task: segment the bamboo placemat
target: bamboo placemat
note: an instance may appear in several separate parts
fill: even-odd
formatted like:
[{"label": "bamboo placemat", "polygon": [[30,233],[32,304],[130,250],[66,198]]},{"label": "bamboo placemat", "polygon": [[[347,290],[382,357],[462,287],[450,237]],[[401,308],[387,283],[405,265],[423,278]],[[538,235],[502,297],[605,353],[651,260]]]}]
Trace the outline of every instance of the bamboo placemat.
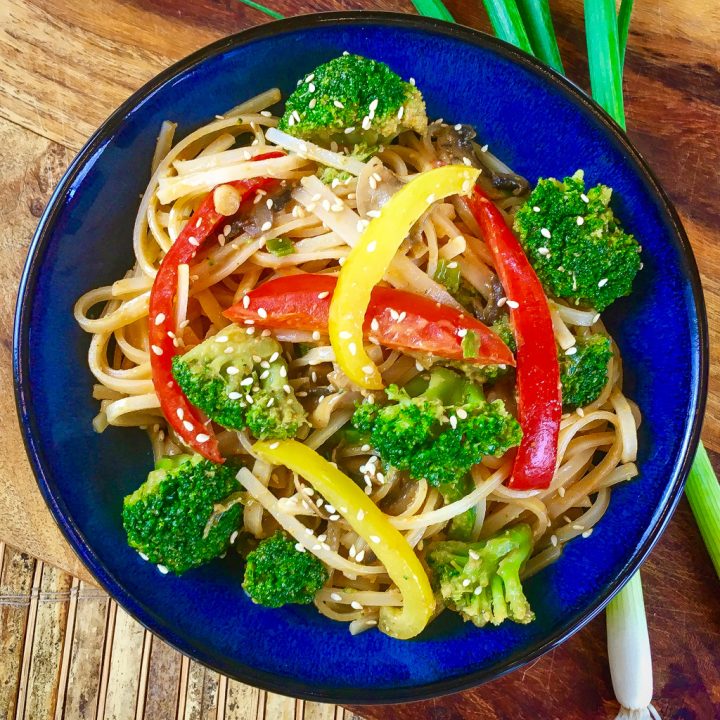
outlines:
[{"label": "bamboo placemat", "polygon": [[0,720],[292,720],[361,720],[358,716],[338,706],[300,701],[265,692],[230,679],[180,654],[135,621],[102,590],[33,557],[0,543]]}]

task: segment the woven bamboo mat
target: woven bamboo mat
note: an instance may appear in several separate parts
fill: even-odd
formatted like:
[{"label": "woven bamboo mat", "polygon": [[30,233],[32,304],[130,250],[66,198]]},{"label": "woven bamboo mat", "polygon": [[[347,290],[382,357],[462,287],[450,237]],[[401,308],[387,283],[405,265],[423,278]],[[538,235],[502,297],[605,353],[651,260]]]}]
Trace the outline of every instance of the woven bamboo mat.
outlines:
[{"label": "woven bamboo mat", "polygon": [[178,653],[137,623],[101,590],[48,564],[0,543],[0,720],[300,720],[361,720],[357,716],[337,706],[299,701],[252,688],[214,672]]}]

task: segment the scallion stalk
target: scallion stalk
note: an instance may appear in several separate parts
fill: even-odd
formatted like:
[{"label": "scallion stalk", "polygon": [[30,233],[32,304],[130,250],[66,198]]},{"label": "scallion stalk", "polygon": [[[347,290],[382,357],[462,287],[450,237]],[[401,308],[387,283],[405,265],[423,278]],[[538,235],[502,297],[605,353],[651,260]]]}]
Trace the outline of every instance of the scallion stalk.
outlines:
[{"label": "scallion stalk", "polygon": [[564,70],[555,34],[548,0],[516,0],[520,14],[523,19],[527,35],[536,56],[558,72],[564,75]]},{"label": "scallion stalk", "polygon": [[503,40],[514,45],[533,56],[534,52],[529,39],[521,16],[515,0],[483,0],[488,15],[495,34]]},{"label": "scallion stalk", "polygon": [[420,15],[450,22],[455,22],[453,17],[445,6],[441,0],[412,0],[413,4]]},{"label": "scallion stalk", "polygon": [[628,39],[630,20],[633,7],[633,0],[622,0],[618,15],[618,36],[620,59],[621,73],[624,67],[625,53]]},{"label": "scallion stalk", "polygon": [[719,578],[720,576],[720,486],[704,446],[700,444],[688,478],[685,491],[691,508],[709,554]]},{"label": "scallion stalk", "polygon": [[585,25],[592,94],[595,99],[621,127],[625,128],[625,119],[622,86],[622,73],[618,38],[619,32],[614,0],[585,0]]},{"label": "scallion stalk", "polygon": [[651,704],[653,692],[652,664],[650,647],[640,574],[639,570],[631,578],[620,593],[610,602],[606,610],[607,639],[609,662],[613,687],[616,697],[623,708],[615,720],[643,720],[659,716]]},{"label": "scallion stalk", "polygon": [[284,19],[284,15],[253,0],[237,0],[247,6],[257,10],[275,19]]}]

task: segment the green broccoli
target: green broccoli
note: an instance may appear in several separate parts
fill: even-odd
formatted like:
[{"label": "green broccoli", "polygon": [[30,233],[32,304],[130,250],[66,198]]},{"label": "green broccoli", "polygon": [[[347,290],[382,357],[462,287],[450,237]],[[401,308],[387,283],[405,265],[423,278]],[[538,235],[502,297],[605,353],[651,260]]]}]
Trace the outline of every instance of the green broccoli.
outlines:
[{"label": "green broccoli", "polygon": [[463,618],[481,628],[489,622],[497,626],[507,619],[523,624],[531,622],[534,616],[520,582],[519,574],[532,549],[532,533],[529,525],[521,524],[510,528],[487,540],[473,543],[447,541],[434,543],[428,547],[426,558],[434,584],[448,608],[461,614]]},{"label": "green broccoli", "polygon": [[415,86],[404,81],[383,63],[355,55],[345,54],[318,67],[302,79],[297,88],[287,99],[285,112],[279,123],[279,129],[300,138],[326,146],[334,142],[341,146],[351,148],[355,145],[359,151],[381,144],[385,144],[407,129],[423,133],[427,127],[427,118],[421,93]]},{"label": "green broccoli", "polygon": [[587,338],[579,338],[575,346],[576,350],[574,354],[568,355],[562,352],[559,357],[561,376],[563,407],[564,411],[571,411],[579,407],[583,407],[595,401],[601,393],[608,380],[608,365],[612,355],[609,338],[598,333]]},{"label": "green broccoli", "polygon": [[315,556],[303,550],[298,550],[294,542],[282,532],[278,531],[274,535],[261,541],[256,549],[248,554],[243,583],[243,587],[255,603],[268,607],[277,608],[287,604],[310,604],[316,593],[328,580],[329,574],[323,563]]},{"label": "green broccoli", "polygon": [[408,472],[413,479],[426,479],[431,484],[442,489],[460,484],[470,469],[486,455],[502,456],[509,448],[520,444],[522,433],[519,424],[506,410],[502,400],[486,402],[480,386],[447,368],[434,367],[429,379],[413,381],[404,390],[392,385],[385,392],[390,403],[384,405],[364,403],[358,406],[352,418],[353,426],[370,435],[370,441],[385,464]]},{"label": "green broccoli", "polygon": [[[476,507],[472,507],[451,520],[447,530],[448,537],[452,540],[470,540],[473,532],[477,515]],[[468,473],[459,482],[441,485],[439,489],[446,504],[458,501],[467,495],[475,489],[475,485],[471,475]]]},{"label": "green broccoli", "polygon": [[572,299],[574,303],[592,307],[601,312],[615,300],[630,293],[633,280],[641,266],[639,253],[641,248],[633,236],[623,231],[609,206],[612,191],[608,186],[600,185],[585,191],[583,172],[579,171],[560,182],[552,178],[540,180],[527,201],[517,212],[514,225],[523,246],[541,281],[548,291],[556,297]]},{"label": "green broccoli", "polygon": [[204,459],[198,455],[179,455],[160,460],[143,485],[124,499],[122,517],[129,544],[150,561],[178,574],[203,564],[225,552],[241,522],[242,510],[236,494],[242,489],[236,478],[237,469],[227,464],[219,465]]},{"label": "green broccoli", "polygon": [[247,427],[259,439],[284,439],[294,437],[305,420],[305,411],[298,401],[287,379],[287,367],[281,356],[282,348],[274,338],[247,334],[245,330],[232,324],[182,355],[174,356],[172,363],[173,376],[190,402],[208,415],[211,419],[224,427],[239,430]]}]

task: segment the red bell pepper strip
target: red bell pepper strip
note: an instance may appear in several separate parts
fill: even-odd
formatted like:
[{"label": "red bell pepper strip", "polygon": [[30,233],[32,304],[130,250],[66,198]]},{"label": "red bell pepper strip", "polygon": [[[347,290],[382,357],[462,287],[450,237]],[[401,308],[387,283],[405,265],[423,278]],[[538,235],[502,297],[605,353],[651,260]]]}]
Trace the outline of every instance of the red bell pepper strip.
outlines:
[{"label": "red bell pepper strip", "polygon": [[[176,329],[173,308],[174,298],[177,290],[178,266],[193,259],[197,251],[213,234],[221,223],[227,222],[227,217],[216,211],[212,190],[185,226],[163,259],[153,284],[149,305],[149,331],[150,353],[153,383],[164,415],[170,425],[184,442],[206,458],[217,463],[223,462],[214,433],[211,428],[205,426],[173,378],[171,370],[173,356],[179,352],[174,343]],[[273,187],[279,181],[269,178],[257,178],[228,183],[238,190],[242,199],[252,196],[259,190]],[[256,156],[254,160],[281,157],[284,153],[275,152]]]},{"label": "red bell pepper strip", "polygon": [[[422,296],[393,288],[377,286],[373,289],[363,327],[364,335],[385,346],[406,351],[425,352],[448,359],[483,365],[494,364],[514,365],[515,361],[509,349],[495,333],[471,316]],[[260,326],[276,329],[288,328],[296,330],[328,332],[328,321],[331,299],[337,283],[337,277],[306,273],[275,278],[250,291],[243,300],[225,311],[224,315],[238,324],[250,319]],[[462,340],[470,331],[475,334],[476,355],[464,358]]]},{"label": "red bell pepper strip", "polygon": [[543,288],[519,242],[506,223],[503,216],[483,191],[476,187],[467,201],[493,257],[498,274],[508,299],[507,303],[517,345],[517,385],[519,421],[523,431],[523,438],[516,455],[509,487],[520,490],[545,489],[550,485],[555,471],[559,430],[562,408],[559,367],[551,317]]}]

